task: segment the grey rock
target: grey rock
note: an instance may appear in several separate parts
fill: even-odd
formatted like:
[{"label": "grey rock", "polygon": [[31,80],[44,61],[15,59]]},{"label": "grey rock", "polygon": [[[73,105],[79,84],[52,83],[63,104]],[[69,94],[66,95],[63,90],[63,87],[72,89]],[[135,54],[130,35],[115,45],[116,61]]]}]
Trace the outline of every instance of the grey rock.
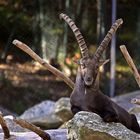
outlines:
[{"label": "grey rock", "polygon": [[136,105],[135,107],[129,109],[129,113],[134,114],[139,114],[140,112],[140,105]]},{"label": "grey rock", "polygon": [[[13,116],[12,116],[8,115],[10,116],[5,116],[4,119],[5,120],[8,127],[11,133],[12,132],[27,132],[28,130],[23,128],[17,124],[13,121]],[[0,133],[2,133],[3,132],[0,126]]]},{"label": "grey rock", "polygon": [[67,127],[67,125],[68,121],[64,123],[58,128],[61,129],[66,129]]},{"label": "grey rock", "polygon": [[32,118],[31,120],[27,120],[30,122],[42,128],[48,129],[52,129],[57,128],[64,123],[63,122],[63,121],[53,113],[48,115],[38,117],[36,118]]},{"label": "grey rock", "polygon": [[26,120],[30,120],[41,116],[45,116],[46,114],[46,116],[50,114],[54,111],[55,102],[47,100],[48,101],[44,101],[26,110],[20,117],[21,118]]},{"label": "grey rock", "polygon": [[[8,140],[41,140],[41,138],[33,132],[27,132],[21,133],[13,132],[12,131],[11,136]],[[58,129],[56,130],[48,130],[45,132],[49,133],[49,134],[51,138],[51,140],[67,140],[67,129]],[[3,133],[0,133],[0,140],[4,140],[3,135]]]},{"label": "grey rock", "polygon": [[17,115],[18,114],[14,113],[11,111],[0,105],[0,111],[3,115],[4,116],[11,115],[16,117]]},{"label": "grey rock", "polygon": [[63,122],[65,122],[69,120],[73,117],[73,115],[71,111],[70,99],[65,97],[66,98],[62,98],[57,101],[55,105],[55,114],[62,119]]},{"label": "grey rock", "polygon": [[70,99],[68,98],[60,98],[56,103],[52,101],[43,101],[43,102],[32,107],[25,111],[20,117],[21,118],[26,120],[36,125],[46,129],[52,129],[57,128],[67,121],[71,119],[73,116],[71,112],[70,101]]},{"label": "grey rock", "polygon": [[49,135],[50,133],[51,140],[67,140],[67,129],[59,129],[55,130],[48,130],[46,131]]},{"label": "grey rock", "polygon": [[72,120],[69,121],[67,125],[68,129],[68,140],[140,140],[140,135],[135,133],[128,129],[126,127],[119,123],[107,123],[103,122],[102,118],[101,118],[96,114],[82,111],[82,112],[77,113]]},{"label": "grey rock", "polygon": [[139,115],[140,111],[140,106],[135,104],[132,104],[131,101],[133,98],[140,98],[140,90],[136,91],[133,92],[129,93],[128,93],[124,95],[117,96],[111,99],[114,101],[119,105],[129,112],[129,113],[134,114],[135,114],[139,124],[140,124],[140,113]]},{"label": "grey rock", "polygon": [[131,100],[134,98],[140,98],[140,90],[134,92],[128,93],[124,95],[117,96],[111,99],[114,101],[119,105],[128,111],[130,110],[128,109],[135,107],[136,105],[131,103]]},{"label": "grey rock", "polygon": [[140,112],[139,114],[135,114],[138,122],[140,126]]}]

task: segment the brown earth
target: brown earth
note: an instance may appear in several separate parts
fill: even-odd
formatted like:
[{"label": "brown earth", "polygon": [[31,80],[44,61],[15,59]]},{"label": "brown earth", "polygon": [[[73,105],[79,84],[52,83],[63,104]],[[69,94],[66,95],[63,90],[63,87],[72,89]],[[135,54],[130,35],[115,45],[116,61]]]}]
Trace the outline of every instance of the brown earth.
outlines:
[{"label": "brown earth", "polygon": [[41,65],[30,63],[26,63],[22,64],[16,63],[12,63],[14,64],[0,64],[0,104],[8,109],[17,113],[20,114],[26,109],[29,107],[33,106],[35,104],[47,99],[53,100],[55,101],[59,99],[60,97],[69,96],[71,92],[71,89],[62,81],[57,78],[45,69],[40,66]]}]

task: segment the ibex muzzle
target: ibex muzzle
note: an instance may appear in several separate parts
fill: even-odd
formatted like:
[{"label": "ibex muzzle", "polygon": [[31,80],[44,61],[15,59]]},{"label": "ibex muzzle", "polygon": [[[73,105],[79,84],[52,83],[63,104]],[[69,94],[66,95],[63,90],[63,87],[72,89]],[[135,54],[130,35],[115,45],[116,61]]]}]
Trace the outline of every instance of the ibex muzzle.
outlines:
[{"label": "ibex muzzle", "polygon": [[85,42],[83,37],[73,21],[68,16],[64,14],[60,14],[60,17],[64,19],[68,24],[71,28],[74,33],[79,45],[81,51],[82,57],[79,62],[80,65],[79,65],[77,73],[76,80],[74,88],[70,97],[71,107],[71,109],[74,114],[80,111],[87,111],[96,113],[102,117],[104,121],[109,122],[119,122],[126,126],[128,128],[138,133],[140,133],[140,128],[135,116],[135,115],[129,113],[115,103],[108,97],[103,94],[100,90],[98,86],[97,76],[99,71],[99,67],[103,64],[107,62],[105,61],[101,61],[101,58],[102,54],[108,45],[114,34],[118,28],[123,22],[122,18],[117,20],[116,21],[108,32],[104,39],[101,43],[94,55],[90,57],[88,51],[88,49]]},{"label": "ibex muzzle", "polygon": [[94,69],[95,69],[94,65],[92,65],[93,61],[92,63],[92,59],[86,58],[82,58],[80,61],[81,72],[83,79],[85,83],[85,85],[89,86],[93,83],[94,79],[93,76],[94,78],[93,73],[94,75],[93,70]]}]

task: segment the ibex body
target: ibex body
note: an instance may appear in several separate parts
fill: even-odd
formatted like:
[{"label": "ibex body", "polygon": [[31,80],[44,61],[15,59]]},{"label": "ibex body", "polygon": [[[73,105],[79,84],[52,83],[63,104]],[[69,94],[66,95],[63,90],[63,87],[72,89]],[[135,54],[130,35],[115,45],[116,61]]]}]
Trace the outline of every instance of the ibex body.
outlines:
[{"label": "ibex body", "polygon": [[82,59],[80,59],[74,89],[72,93],[70,98],[71,104],[71,109],[74,114],[80,111],[87,111],[96,113],[102,117],[104,121],[109,122],[119,122],[126,126],[128,128],[138,133],[140,133],[140,128],[135,116],[135,115],[129,113],[121,107],[119,106],[108,97],[101,92],[98,85],[97,75],[98,75],[99,68],[105,61],[100,61],[103,52],[106,48],[110,41],[113,35],[116,31],[118,27],[123,23],[122,19],[117,20],[112,26],[99,47],[95,53],[94,56],[90,57],[88,51],[88,49],[82,35],[81,34],[79,30],[74,23],[69,17],[64,14],[61,14],[60,17],[64,19],[69,25],[74,33],[77,40],[78,41],[82,56]]},{"label": "ibex body", "polygon": [[93,112],[101,116],[105,122],[117,122],[121,123],[129,129],[138,133],[140,133],[140,128],[135,116],[136,115],[130,114],[126,111],[126,110],[119,106],[114,102],[107,96],[102,93],[98,87],[96,89],[96,82],[90,86],[86,86],[84,82],[83,77],[81,74],[81,71],[79,67],[77,74],[75,86],[70,98],[71,104],[71,109],[74,114],[80,111],[86,111]]}]

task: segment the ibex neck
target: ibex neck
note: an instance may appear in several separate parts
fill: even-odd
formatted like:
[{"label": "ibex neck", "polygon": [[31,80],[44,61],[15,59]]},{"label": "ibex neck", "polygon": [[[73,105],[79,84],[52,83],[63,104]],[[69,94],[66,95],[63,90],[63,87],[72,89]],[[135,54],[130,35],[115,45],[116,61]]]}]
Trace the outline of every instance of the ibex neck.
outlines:
[{"label": "ibex neck", "polygon": [[78,87],[76,88],[78,88],[84,87],[84,80],[81,73],[80,68],[78,68],[76,79],[76,84],[74,85]]}]

